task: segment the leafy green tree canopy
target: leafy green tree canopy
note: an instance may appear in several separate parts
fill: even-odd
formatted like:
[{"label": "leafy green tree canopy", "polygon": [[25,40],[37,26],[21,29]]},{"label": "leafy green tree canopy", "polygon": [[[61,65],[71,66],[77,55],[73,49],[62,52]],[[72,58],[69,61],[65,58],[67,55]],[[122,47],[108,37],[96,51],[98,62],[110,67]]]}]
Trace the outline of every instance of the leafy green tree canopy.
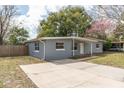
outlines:
[{"label": "leafy green tree canopy", "polygon": [[90,24],[91,23],[91,19],[88,15],[83,7],[77,6],[67,6],[69,7],[65,7],[61,8],[58,12],[53,12],[49,13],[48,17],[46,17],[48,18],[41,21],[38,29],[39,29],[38,33],[38,37],[42,37],[46,36],[50,37],[51,35],[51,37],[56,36],[71,36],[74,32],[76,35],[83,36],[85,32],[85,31]]},{"label": "leafy green tree canopy", "polygon": [[110,39],[106,39],[106,42],[104,42],[103,47],[104,50],[109,50],[110,49],[112,45],[112,41]]},{"label": "leafy green tree canopy", "polygon": [[16,45],[21,44],[25,41],[26,41],[29,36],[28,31],[22,27],[15,26],[11,28],[9,36],[9,41],[8,39],[9,44],[11,44]]}]

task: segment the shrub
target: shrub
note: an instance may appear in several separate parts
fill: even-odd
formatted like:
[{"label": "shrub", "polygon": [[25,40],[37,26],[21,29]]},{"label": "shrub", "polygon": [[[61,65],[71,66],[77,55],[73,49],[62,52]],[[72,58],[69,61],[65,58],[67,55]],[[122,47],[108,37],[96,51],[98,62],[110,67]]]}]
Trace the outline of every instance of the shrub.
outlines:
[{"label": "shrub", "polygon": [[107,39],[105,43],[103,45],[103,50],[109,50],[112,46],[111,40],[109,40]]}]

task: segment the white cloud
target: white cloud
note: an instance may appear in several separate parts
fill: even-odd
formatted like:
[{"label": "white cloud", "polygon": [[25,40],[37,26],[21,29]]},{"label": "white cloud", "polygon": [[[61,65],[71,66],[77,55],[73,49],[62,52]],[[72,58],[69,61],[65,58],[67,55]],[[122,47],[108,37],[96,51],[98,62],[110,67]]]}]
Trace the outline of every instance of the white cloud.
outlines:
[{"label": "white cloud", "polygon": [[38,24],[39,26],[39,21],[43,19],[45,17],[42,17],[47,15],[46,8],[51,11],[55,11],[60,7],[54,6],[45,6],[31,5],[30,7],[29,5],[29,10],[26,15],[22,15],[18,17],[16,17],[17,22],[22,22],[22,23],[25,28],[29,30],[30,39],[33,38],[35,38],[37,34],[37,31],[36,31]]},{"label": "white cloud", "polygon": [[22,22],[23,26],[27,29],[29,30],[30,39],[31,38],[35,38],[36,36],[36,29],[39,23],[39,21],[41,18],[41,14],[44,13],[43,8],[42,6],[29,6],[29,10],[26,15],[22,15],[17,18],[18,22]]}]

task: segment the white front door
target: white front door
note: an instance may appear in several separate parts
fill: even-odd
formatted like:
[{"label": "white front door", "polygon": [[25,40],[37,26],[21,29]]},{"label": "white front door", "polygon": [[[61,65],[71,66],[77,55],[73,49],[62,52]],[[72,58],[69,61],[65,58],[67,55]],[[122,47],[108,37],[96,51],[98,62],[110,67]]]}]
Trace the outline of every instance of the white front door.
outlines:
[{"label": "white front door", "polygon": [[80,54],[84,54],[84,43],[80,43]]}]

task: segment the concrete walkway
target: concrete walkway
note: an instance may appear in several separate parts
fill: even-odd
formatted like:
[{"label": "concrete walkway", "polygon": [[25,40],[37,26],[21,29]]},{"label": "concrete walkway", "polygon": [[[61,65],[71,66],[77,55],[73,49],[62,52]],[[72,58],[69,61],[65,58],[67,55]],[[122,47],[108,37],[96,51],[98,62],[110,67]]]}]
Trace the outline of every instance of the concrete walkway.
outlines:
[{"label": "concrete walkway", "polygon": [[116,68],[100,65],[93,64],[91,63],[79,62],[73,63],[75,62],[64,64],[55,64],[54,62],[52,63],[44,63],[38,64],[26,65],[22,65],[20,66],[22,69],[28,76],[38,87],[43,88],[51,88],[55,87],[56,88],[61,87],[59,88],[74,87],[109,87],[124,87],[123,76],[124,78],[124,70],[122,69]]}]

